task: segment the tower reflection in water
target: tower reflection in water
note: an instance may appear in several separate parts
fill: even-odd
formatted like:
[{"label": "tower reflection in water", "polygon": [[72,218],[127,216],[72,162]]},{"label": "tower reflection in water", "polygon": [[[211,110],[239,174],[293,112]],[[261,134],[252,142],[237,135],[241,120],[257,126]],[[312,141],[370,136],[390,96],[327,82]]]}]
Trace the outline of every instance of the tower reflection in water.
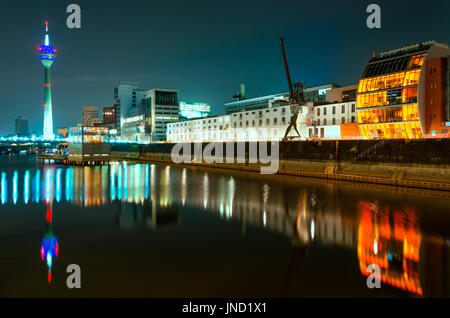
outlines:
[{"label": "tower reflection in water", "polygon": [[[65,201],[76,206],[91,207],[112,204],[116,207],[116,224],[122,228],[129,228],[141,224],[151,228],[169,224],[179,224],[179,207],[188,206],[218,214],[220,218],[238,222],[244,235],[248,226],[259,227],[289,237],[291,241],[290,273],[303,261],[306,249],[317,244],[340,247],[353,250],[359,263],[360,275],[367,276],[366,268],[370,264],[380,265],[382,282],[397,289],[421,296],[431,293],[432,287],[426,288],[428,277],[433,276],[432,281],[439,281],[436,277],[447,277],[449,269],[444,266],[440,270],[432,271],[429,263],[430,251],[439,251],[438,259],[445,263],[448,250],[445,237],[428,236],[421,233],[417,213],[414,207],[391,208],[388,204],[363,199],[357,204],[348,205],[338,192],[336,184],[322,184],[316,188],[268,181],[264,182],[255,178],[245,178],[175,167],[144,164],[129,164],[125,162],[106,166],[57,168],[50,166],[35,170],[27,170],[21,175],[17,172],[1,172],[0,204],[36,204],[43,201],[46,206],[46,234],[41,245],[41,257],[48,267],[50,283],[52,263],[59,253],[58,241],[52,230],[52,205]],[[445,287],[439,285],[437,289],[445,291]]]}]

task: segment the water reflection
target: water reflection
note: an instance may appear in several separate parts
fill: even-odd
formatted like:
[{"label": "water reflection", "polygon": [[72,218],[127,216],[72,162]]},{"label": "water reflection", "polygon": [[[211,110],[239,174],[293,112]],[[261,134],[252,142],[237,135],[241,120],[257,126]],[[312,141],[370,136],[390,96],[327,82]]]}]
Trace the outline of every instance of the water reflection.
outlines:
[{"label": "water reflection", "polygon": [[87,167],[70,167],[44,166],[40,169],[23,171],[1,172],[1,205],[33,204],[46,203],[46,233],[41,245],[41,259],[47,263],[49,282],[51,281],[51,269],[53,261],[58,255],[58,241],[52,230],[52,205],[65,201],[76,206],[89,207],[113,205],[117,227],[129,229],[139,226],[154,228],[179,225],[181,207],[188,206],[214,213],[225,221],[240,222],[241,233],[245,236],[249,227],[263,228],[289,238],[291,245],[291,254],[287,271],[288,281],[304,260],[308,248],[315,246],[337,247],[353,251],[359,265],[359,275],[363,278],[368,275],[366,271],[368,264],[377,264],[382,268],[382,282],[398,290],[419,296],[442,295],[446,293],[446,280],[441,278],[449,277],[449,269],[445,266],[432,267],[430,257],[445,265],[448,260],[449,250],[446,236],[424,234],[421,229],[419,215],[415,206],[397,206],[370,199],[361,199],[356,203],[345,203],[335,185],[324,185],[325,192],[310,188],[248,178],[248,179],[183,168],[145,164],[116,163],[109,166]]},{"label": "water reflection", "polygon": [[381,268],[381,278],[382,282],[410,292],[419,295],[423,294],[419,276],[419,264],[420,260],[419,253],[422,238],[418,224],[415,210],[411,208],[404,208],[401,210],[393,210],[388,206],[382,206],[378,203],[360,202],[359,206],[361,214],[361,219],[358,230],[358,245],[357,249],[361,273],[367,275],[367,266],[371,264],[378,264]]},{"label": "water reflection", "polygon": [[46,223],[46,230],[45,235],[42,241],[40,250],[41,260],[46,263],[48,270],[47,278],[50,285],[52,278],[52,267],[54,259],[59,256],[59,245],[57,237],[54,235],[52,227],[53,219],[52,202],[45,201],[46,209],[45,217]]}]

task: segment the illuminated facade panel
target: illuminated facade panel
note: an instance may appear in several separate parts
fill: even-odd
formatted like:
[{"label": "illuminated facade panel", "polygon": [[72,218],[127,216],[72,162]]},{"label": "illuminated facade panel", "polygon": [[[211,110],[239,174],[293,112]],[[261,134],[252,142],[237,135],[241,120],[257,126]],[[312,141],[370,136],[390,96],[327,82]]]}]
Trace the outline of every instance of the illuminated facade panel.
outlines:
[{"label": "illuminated facade panel", "polygon": [[180,104],[180,117],[188,119],[207,117],[209,115],[211,108],[211,106],[205,103],[197,103],[185,102],[181,101]]}]

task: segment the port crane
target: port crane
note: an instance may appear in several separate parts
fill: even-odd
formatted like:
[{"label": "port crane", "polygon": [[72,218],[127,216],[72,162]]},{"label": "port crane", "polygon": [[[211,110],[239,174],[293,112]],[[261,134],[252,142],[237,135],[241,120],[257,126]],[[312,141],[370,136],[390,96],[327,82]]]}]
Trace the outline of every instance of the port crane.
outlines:
[{"label": "port crane", "polygon": [[291,109],[291,118],[284,137],[282,141],[286,141],[290,132],[293,127],[296,132],[300,138],[301,136],[297,128],[297,122],[298,116],[301,106],[305,104],[304,91],[303,92],[304,83],[300,82],[292,84],[288,66],[285,50],[284,43],[284,38],[280,38],[280,44],[283,57],[284,61],[284,65],[289,88],[289,102]]}]

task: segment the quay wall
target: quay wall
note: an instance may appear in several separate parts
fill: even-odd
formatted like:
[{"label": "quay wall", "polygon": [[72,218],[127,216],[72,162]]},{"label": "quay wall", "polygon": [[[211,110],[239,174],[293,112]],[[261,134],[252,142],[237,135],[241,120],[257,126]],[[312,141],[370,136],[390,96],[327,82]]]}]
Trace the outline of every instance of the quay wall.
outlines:
[{"label": "quay wall", "polygon": [[[368,141],[360,140],[323,141],[291,141],[279,143],[279,167],[278,174],[293,175],[362,182],[444,190],[450,190],[450,139],[425,139],[421,140],[387,140],[377,148],[354,160],[357,156],[380,142],[379,140]],[[132,144],[112,144],[111,149],[111,159],[139,161],[172,164],[171,153],[174,144],[164,143],[146,145]],[[194,162],[194,145],[190,145],[192,162],[183,162],[182,165],[261,172],[261,166],[269,166],[259,163],[255,164],[249,162],[249,154],[251,147],[258,147],[258,143],[245,142],[234,143],[235,155],[239,146],[245,147],[245,163],[216,163]],[[271,153],[271,146],[270,141],[267,145],[269,157]],[[226,156],[225,145],[222,144],[224,161]],[[203,150],[208,143],[202,143]]]}]

